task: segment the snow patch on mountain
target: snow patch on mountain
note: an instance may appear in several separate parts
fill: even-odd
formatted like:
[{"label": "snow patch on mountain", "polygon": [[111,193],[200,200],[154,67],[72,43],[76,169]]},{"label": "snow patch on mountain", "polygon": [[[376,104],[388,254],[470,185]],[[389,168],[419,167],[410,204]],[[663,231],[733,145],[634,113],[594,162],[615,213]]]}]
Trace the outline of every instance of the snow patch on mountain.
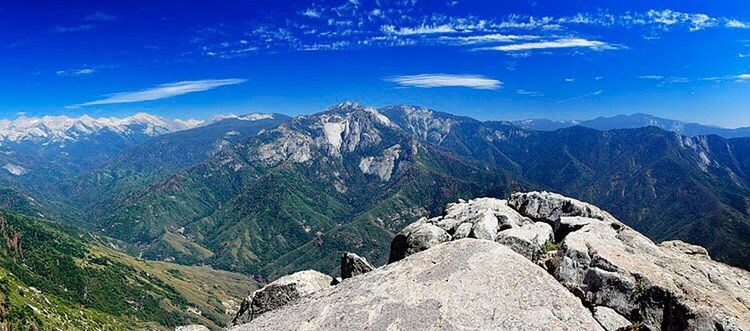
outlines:
[{"label": "snow patch on mountain", "polygon": [[126,136],[141,134],[149,136],[156,136],[167,133],[188,129],[200,124],[202,122],[195,120],[169,120],[146,113],[139,113],[123,118],[107,117],[95,118],[85,115],[79,117],[57,116],[29,117],[21,116],[14,120],[0,120],[0,142],[29,142],[46,144],[51,143],[74,142],[89,136],[108,132]]},{"label": "snow patch on mountain", "polygon": [[263,113],[252,113],[243,115],[229,114],[224,114],[215,116],[207,121],[200,121],[199,125],[204,125],[216,122],[227,119],[234,119],[246,121],[256,121],[270,119],[274,119],[273,114]]}]

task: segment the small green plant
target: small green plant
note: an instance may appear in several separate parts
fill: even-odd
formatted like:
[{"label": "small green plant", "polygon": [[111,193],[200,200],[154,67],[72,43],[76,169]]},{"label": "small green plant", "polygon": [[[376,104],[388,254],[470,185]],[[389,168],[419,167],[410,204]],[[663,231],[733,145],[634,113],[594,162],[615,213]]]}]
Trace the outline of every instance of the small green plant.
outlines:
[{"label": "small green plant", "polygon": [[561,243],[554,243],[554,242],[550,240],[546,240],[543,249],[543,253],[550,253],[548,252],[559,250],[561,247]]},{"label": "small green plant", "polygon": [[642,298],[645,293],[646,287],[646,285],[642,277],[638,275],[635,275],[635,282],[636,280],[635,289],[635,295],[637,299],[638,299]]}]

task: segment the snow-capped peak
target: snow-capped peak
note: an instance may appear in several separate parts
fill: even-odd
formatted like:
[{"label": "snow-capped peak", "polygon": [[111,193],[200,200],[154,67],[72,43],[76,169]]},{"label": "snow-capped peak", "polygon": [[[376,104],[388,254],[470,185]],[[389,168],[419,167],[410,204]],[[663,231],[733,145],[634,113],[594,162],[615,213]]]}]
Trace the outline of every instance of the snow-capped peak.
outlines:
[{"label": "snow-capped peak", "polygon": [[213,117],[209,120],[202,124],[214,123],[226,119],[236,119],[246,121],[255,121],[268,119],[272,119],[274,118],[273,114],[263,113],[251,113],[243,115],[238,115],[229,113],[231,114],[225,114],[217,115]]},{"label": "snow-capped peak", "polygon": [[79,117],[57,116],[28,117],[20,116],[14,120],[0,120],[0,142],[28,142],[43,143],[74,142],[86,136],[108,132],[128,136],[139,134],[154,136],[191,128],[201,124],[201,121],[191,120],[170,120],[146,113],[138,113],[131,116],[121,118],[109,117],[94,118],[88,115],[83,115]]}]

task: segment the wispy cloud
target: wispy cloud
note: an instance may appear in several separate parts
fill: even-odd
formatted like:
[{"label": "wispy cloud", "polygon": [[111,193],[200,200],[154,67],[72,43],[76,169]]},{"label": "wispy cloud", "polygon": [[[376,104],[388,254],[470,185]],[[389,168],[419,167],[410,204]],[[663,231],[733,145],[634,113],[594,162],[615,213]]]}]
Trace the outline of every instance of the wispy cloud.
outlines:
[{"label": "wispy cloud", "polygon": [[519,89],[514,92],[517,94],[527,96],[536,97],[540,97],[545,95],[542,92],[525,90],[523,89]]},{"label": "wispy cloud", "polygon": [[575,48],[588,48],[596,51],[607,50],[614,50],[622,48],[624,47],[620,45],[610,44],[605,42],[578,38],[568,38],[549,41],[547,41],[511,44],[491,47],[479,48],[476,50],[493,50],[507,52],[528,51],[535,50],[552,49]]},{"label": "wispy cloud", "polygon": [[750,81],[750,73],[743,73],[741,74],[724,76],[712,77],[708,77],[703,79],[703,80],[708,81],[725,82],[723,81],[732,81],[740,83],[744,83]]},{"label": "wispy cloud", "polygon": [[90,30],[96,27],[92,24],[79,24],[81,25],[69,26],[58,26],[54,28],[53,28],[52,32],[59,33],[63,33],[74,32]]},{"label": "wispy cloud", "polygon": [[108,14],[104,12],[100,11],[96,11],[85,18],[86,21],[104,22],[117,20],[118,19],[116,16]]},{"label": "wispy cloud", "polygon": [[460,36],[456,37],[446,36],[441,37],[441,40],[450,41],[456,42],[457,44],[470,45],[479,44],[496,43],[500,43],[515,42],[525,40],[532,40],[539,39],[539,36],[531,35],[524,35],[502,34],[496,33],[494,34],[489,34],[466,36]]},{"label": "wispy cloud", "polygon": [[302,15],[307,17],[314,18],[320,18],[321,15],[320,12],[313,8],[309,8],[302,12]]},{"label": "wispy cloud", "polygon": [[60,70],[56,71],[56,75],[60,76],[75,77],[84,76],[92,74],[96,72],[96,68],[78,68],[80,69],[76,69]]},{"label": "wispy cloud", "polygon": [[748,54],[743,53],[739,53],[738,56],[740,58],[746,58],[750,57],[750,53]]},{"label": "wispy cloud", "polygon": [[124,92],[111,94],[102,99],[69,106],[72,108],[99,105],[130,103],[155,100],[168,98],[186,94],[209,90],[224,86],[244,83],[246,79],[211,79],[207,80],[183,81],[164,84],[138,91]]},{"label": "wispy cloud", "polygon": [[734,19],[733,19],[726,22],[725,26],[731,28],[735,28],[746,29],[750,28],[750,23],[744,22]]},{"label": "wispy cloud", "polygon": [[96,28],[102,24],[106,22],[114,21],[118,19],[116,16],[108,14],[104,12],[100,11],[96,11],[85,17],[80,21],[80,24],[74,25],[65,25],[55,26],[51,31],[54,33],[66,33],[83,31],[90,30]]},{"label": "wispy cloud", "polygon": [[387,34],[393,34],[403,36],[417,35],[430,34],[439,34],[454,33],[458,31],[452,26],[447,24],[443,24],[441,25],[423,25],[415,27],[405,27],[397,28],[392,25],[385,25],[381,27],[381,31]]},{"label": "wispy cloud", "polygon": [[660,82],[662,84],[667,84],[665,83],[674,84],[687,83],[691,81],[685,77],[674,76],[654,75],[642,75],[637,77],[644,80],[651,80]]},{"label": "wispy cloud", "polygon": [[202,39],[200,53],[209,56],[216,56],[223,44],[243,38],[248,40],[248,45],[231,45],[224,52],[235,48],[246,49],[253,46],[259,52],[275,52],[281,50],[337,50],[363,48],[401,47],[415,45],[436,47],[491,46],[483,49],[507,52],[511,56],[531,56],[534,50],[567,49],[602,51],[628,48],[606,40],[592,40],[579,30],[585,26],[618,29],[616,35],[631,33],[650,39],[658,39],[663,34],[673,30],[697,31],[712,28],[742,28],[749,24],[731,17],[711,16],[698,12],[683,12],[664,8],[635,12],[629,11],[618,14],[613,14],[605,10],[578,13],[566,16],[536,16],[513,13],[501,16],[484,13],[472,15],[456,15],[451,1],[431,2],[428,11],[424,1],[404,0],[354,3],[350,1],[338,0],[339,5],[327,5],[331,2],[318,2],[302,9],[298,14],[290,17],[276,18],[252,29],[238,28],[228,36],[215,37],[217,40]]},{"label": "wispy cloud", "polygon": [[451,87],[461,87],[485,90],[496,90],[502,88],[502,82],[497,80],[478,75],[463,75],[441,74],[422,74],[416,75],[398,76],[387,78],[386,81],[394,82],[400,85],[404,86],[424,88]]},{"label": "wispy cloud", "polygon": [[558,104],[565,103],[578,100],[596,96],[603,94],[603,90],[598,90],[592,92],[581,95],[576,96],[561,100],[557,101],[556,103]]}]

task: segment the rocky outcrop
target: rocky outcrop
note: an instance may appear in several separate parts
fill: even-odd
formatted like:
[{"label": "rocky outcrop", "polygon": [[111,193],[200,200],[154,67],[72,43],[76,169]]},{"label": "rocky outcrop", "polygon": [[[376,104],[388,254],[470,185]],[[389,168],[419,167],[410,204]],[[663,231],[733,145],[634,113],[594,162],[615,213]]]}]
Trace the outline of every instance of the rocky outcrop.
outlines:
[{"label": "rocky outcrop", "polygon": [[429,219],[423,218],[405,228],[397,234],[391,244],[389,263],[400,260],[407,256],[429,248],[452,239],[472,238],[490,240],[494,241],[499,231],[534,224],[531,220],[522,216],[509,207],[505,200],[482,198],[467,202],[463,201],[448,205],[445,215]]},{"label": "rocky outcrop", "polygon": [[750,273],[711,260],[704,248],[679,241],[668,241],[658,245],[620,222],[608,213],[590,204],[549,192],[515,193],[507,200],[483,198],[449,205],[444,215],[429,219],[423,218],[405,228],[392,240],[389,265],[351,279],[334,287],[327,287],[287,307],[267,313],[237,330],[294,329],[414,329],[619,330],[626,329],[661,330],[750,330]]},{"label": "rocky outcrop", "polygon": [[600,326],[580,301],[540,268],[506,247],[487,240],[465,239],[444,244],[410,256],[404,260],[356,277],[314,294],[302,302],[263,314],[248,324],[237,327],[231,330],[442,330],[601,330]]},{"label": "rocky outcrop", "polygon": [[353,253],[347,252],[342,255],[341,262],[341,267],[340,271],[342,279],[346,279],[366,273],[371,271],[375,269],[366,259],[357,255]]},{"label": "rocky outcrop", "polygon": [[334,280],[332,277],[313,270],[307,270],[285,276],[271,283],[256,291],[246,298],[241,304],[238,312],[232,322],[233,325],[237,325],[250,322],[262,314],[272,311],[284,306],[298,302],[301,298],[329,287]]}]

